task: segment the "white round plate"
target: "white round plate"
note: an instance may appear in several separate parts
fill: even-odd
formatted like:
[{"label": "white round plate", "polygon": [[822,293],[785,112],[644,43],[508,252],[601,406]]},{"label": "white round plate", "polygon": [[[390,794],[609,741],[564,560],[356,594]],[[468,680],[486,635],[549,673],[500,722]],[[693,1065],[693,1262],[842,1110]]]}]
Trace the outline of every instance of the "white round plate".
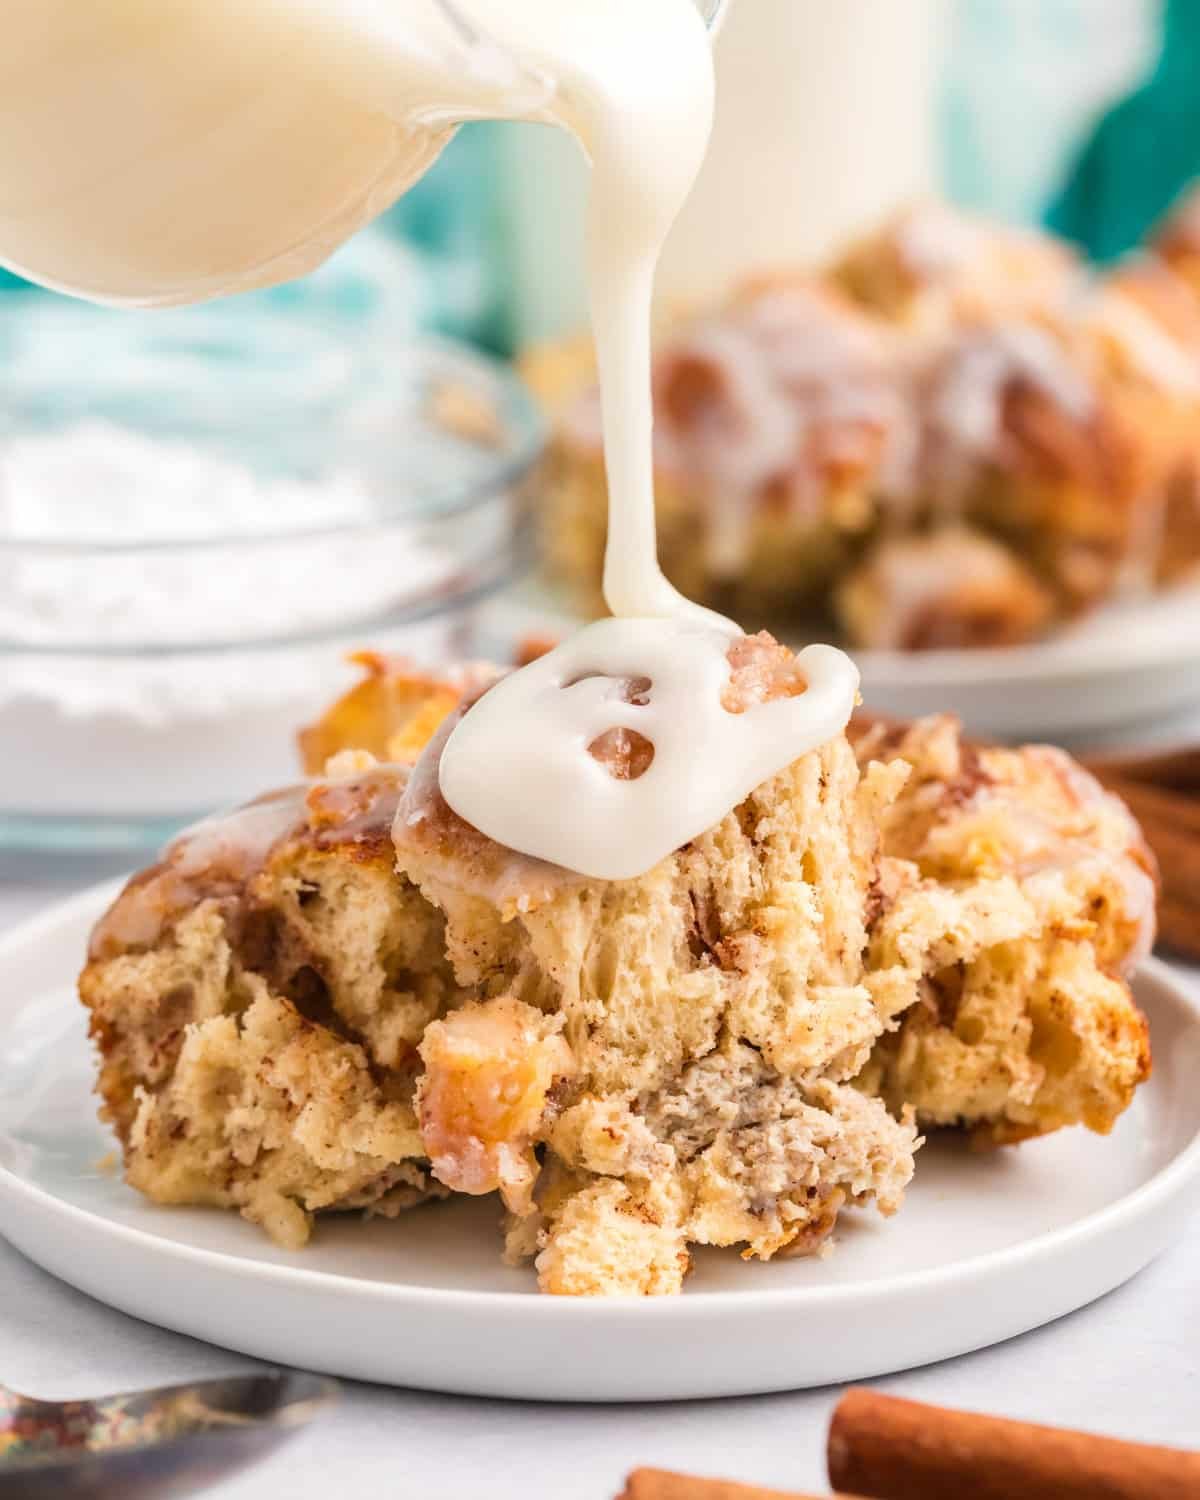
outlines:
[{"label": "white round plate", "polygon": [[1200,705],[1200,588],[1190,587],[1119,606],[1111,606],[1046,641],[1023,647],[907,653],[863,652],[854,654],[862,674],[862,692],[866,706],[877,713],[909,717],[953,709],[974,732],[1004,738],[1092,739],[1104,733],[1152,723]]},{"label": "white round plate", "polygon": [[114,1143],[94,1121],[84,1017],[71,989],[89,925],[114,892],[111,886],[93,891],[24,926],[0,942],[0,1232],[45,1269],[107,1303],[156,1324],[268,1360],[355,1378],[461,1393],[557,1400],[650,1400],[746,1394],[866,1378],[969,1351],[1020,1333],[1080,1307],[1131,1277],[1174,1239],[1200,1191],[1200,1008],[1163,966],[1151,962],[1138,977],[1137,992],[1150,1017],[1157,1061],[1154,1076],[1108,1140],[1075,1129],[1013,1150],[974,1156],[954,1142],[939,1141],[923,1150],[908,1203],[890,1223],[872,1212],[845,1214],[831,1258],[748,1265],[732,1252],[703,1254],[680,1299],[603,1301],[539,1298],[530,1272],[500,1264],[497,1205],[480,1199],[424,1208],[396,1221],[326,1220],[303,1253],[282,1251],[232,1213],[151,1206],[101,1163]]},{"label": "white round plate", "polygon": [[[853,653],[862,674],[864,707],[875,713],[905,717],[956,711],[974,733],[1002,738],[1046,738],[1087,742],[1135,727],[1143,740],[1146,725],[1200,706],[1200,586],[1182,586],[1156,596],[1109,607],[1045,641],[1027,646],[979,650],[947,650],[916,653],[863,651]],[[513,642],[527,633],[563,634],[580,623],[565,604],[562,593],[535,579],[492,600],[482,611],[481,650],[508,660]],[[778,632],[796,646],[807,644],[784,629]]]}]

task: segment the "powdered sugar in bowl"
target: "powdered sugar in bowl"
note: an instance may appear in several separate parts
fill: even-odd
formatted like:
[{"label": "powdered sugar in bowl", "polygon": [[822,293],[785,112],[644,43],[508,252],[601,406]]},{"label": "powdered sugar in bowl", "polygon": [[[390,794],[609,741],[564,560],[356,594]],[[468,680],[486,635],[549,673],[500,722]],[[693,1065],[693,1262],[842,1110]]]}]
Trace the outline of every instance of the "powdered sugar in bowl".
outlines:
[{"label": "powdered sugar in bowl", "polygon": [[249,318],[237,302],[166,314],[128,314],[17,295],[0,312],[6,390],[0,410],[0,846],[117,849],[152,845],[181,822],[295,775],[292,731],[350,677],[344,652],[368,644],[431,658],[464,648],[474,602],[511,577],[524,556],[526,478],[541,449],[541,424],[523,388],[499,367],[454,346],[363,329],[352,339],[333,320],[288,314]]}]

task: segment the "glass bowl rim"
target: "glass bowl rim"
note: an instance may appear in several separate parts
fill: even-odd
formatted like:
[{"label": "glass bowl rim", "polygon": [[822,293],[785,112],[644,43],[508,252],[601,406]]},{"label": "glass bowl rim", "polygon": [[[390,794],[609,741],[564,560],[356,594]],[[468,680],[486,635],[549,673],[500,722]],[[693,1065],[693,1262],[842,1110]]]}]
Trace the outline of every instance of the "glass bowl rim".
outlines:
[{"label": "glass bowl rim", "polygon": [[365,650],[372,639],[432,621],[458,617],[518,582],[534,565],[536,550],[531,520],[527,517],[516,523],[502,547],[459,560],[449,573],[403,601],[359,617],[337,619],[251,637],[214,635],[210,638],[185,638],[156,641],[141,639],[100,643],[78,641],[32,642],[0,638],[0,668],[11,662],[44,663],[47,673],[55,671],[55,663],[148,665],[158,662],[217,660],[232,656],[260,656],[333,646]]},{"label": "glass bowl rim", "polygon": [[434,523],[462,516],[520,482],[543,456],[550,427],[533,393],[509,364],[472,346],[437,334],[422,333],[403,343],[404,351],[432,362],[445,357],[474,365],[493,385],[499,397],[498,410],[513,444],[479,477],[406,509],[382,507],[373,514],[309,526],[241,532],[135,538],[71,540],[60,537],[0,536],[0,555],[106,557],[205,552],[345,537],[409,525]]}]

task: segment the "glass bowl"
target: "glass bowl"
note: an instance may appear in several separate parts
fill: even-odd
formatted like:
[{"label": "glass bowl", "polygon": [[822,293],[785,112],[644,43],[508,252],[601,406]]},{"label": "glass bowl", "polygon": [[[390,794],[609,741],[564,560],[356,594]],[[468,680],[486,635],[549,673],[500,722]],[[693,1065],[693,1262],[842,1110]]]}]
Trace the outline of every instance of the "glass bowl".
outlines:
[{"label": "glass bowl", "polygon": [[115,313],[51,299],[13,297],[0,311],[0,353],[7,379],[0,405],[0,848],[142,852],[188,821],[297,776],[293,732],[354,678],[346,653],[369,646],[431,662],[466,649],[475,604],[520,573],[529,555],[529,480],[544,443],[541,420],[526,390],[507,369],[470,351],[365,318],[348,330],[346,317],[236,312],[238,302],[163,314]]}]

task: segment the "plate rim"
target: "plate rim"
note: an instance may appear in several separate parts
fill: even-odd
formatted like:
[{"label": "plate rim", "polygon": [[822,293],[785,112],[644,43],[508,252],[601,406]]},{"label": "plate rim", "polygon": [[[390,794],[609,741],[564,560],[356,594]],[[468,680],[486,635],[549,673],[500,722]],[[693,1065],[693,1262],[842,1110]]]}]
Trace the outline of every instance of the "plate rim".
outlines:
[{"label": "plate rim", "polygon": [[[0,1235],[5,1234],[6,1205],[33,1207],[34,1211],[141,1253],[262,1284],[381,1301],[395,1308],[490,1309],[543,1319],[619,1319],[635,1312],[638,1319],[721,1319],[737,1311],[748,1314],[772,1308],[794,1312],[818,1305],[824,1310],[894,1301],[937,1285],[953,1292],[992,1275],[1030,1269],[1108,1236],[1171,1202],[1200,1172],[1200,1116],[1183,1146],[1145,1181],[1109,1204],[1025,1241],[976,1254],[956,1262],[862,1280],[823,1284],[720,1290],[669,1297],[577,1298],[539,1296],[532,1289],[509,1291],[423,1286],[419,1283],[372,1280],[327,1270],[260,1260],[192,1244],[121,1222],[75,1204],[24,1178],[0,1161]],[[97,884],[22,921],[0,937],[0,966],[33,947],[60,926],[99,911],[125,881],[121,878]],[[1148,958],[1137,968],[1132,985],[1148,984],[1168,1002],[1187,1011],[1192,1025],[1200,1032],[1200,994],[1161,959]]]},{"label": "plate rim", "polygon": [[[1187,632],[1164,628],[1152,642],[1136,635],[1115,635],[1096,650],[1098,643],[1081,641],[1065,631],[1015,646],[957,648],[917,651],[848,648],[865,673],[907,681],[926,678],[961,686],[963,678],[986,672],[989,686],[1006,679],[1032,684],[1068,674],[1075,679],[1099,679],[1152,662],[1164,669],[1200,659],[1200,637],[1192,639]],[[1168,600],[1181,600],[1194,624],[1200,620],[1200,582],[1160,591],[1146,602],[1130,601],[1126,607],[1135,617]],[[1119,626],[1120,616],[1114,613],[1109,623]]]},{"label": "plate rim", "polygon": [[[876,683],[924,686],[944,683],[953,689],[964,685],[964,679],[986,675],[985,688],[1006,680],[1030,686],[1066,675],[1094,680],[1151,663],[1166,669],[1190,661],[1200,661],[1200,636],[1194,638],[1186,631],[1164,628],[1153,641],[1117,632],[1097,651],[1095,642],[1083,642],[1063,628],[1044,638],[1015,645],[909,651],[857,647],[836,641]],[[584,617],[573,608],[567,587],[534,572],[509,599],[500,601],[514,617],[533,611],[553,628],[576,629]],[[1144,599],[1110,600],[1095,613],[1109,612],[1111,624],[1120,624],[1119,609],[1136,618],[1165,605],[1180,603],[1195,623],[1200,621],[1200,582],[1200,578],[1157,589]],[[771,628],[798,647],[800,632],[778,621]]]}]

